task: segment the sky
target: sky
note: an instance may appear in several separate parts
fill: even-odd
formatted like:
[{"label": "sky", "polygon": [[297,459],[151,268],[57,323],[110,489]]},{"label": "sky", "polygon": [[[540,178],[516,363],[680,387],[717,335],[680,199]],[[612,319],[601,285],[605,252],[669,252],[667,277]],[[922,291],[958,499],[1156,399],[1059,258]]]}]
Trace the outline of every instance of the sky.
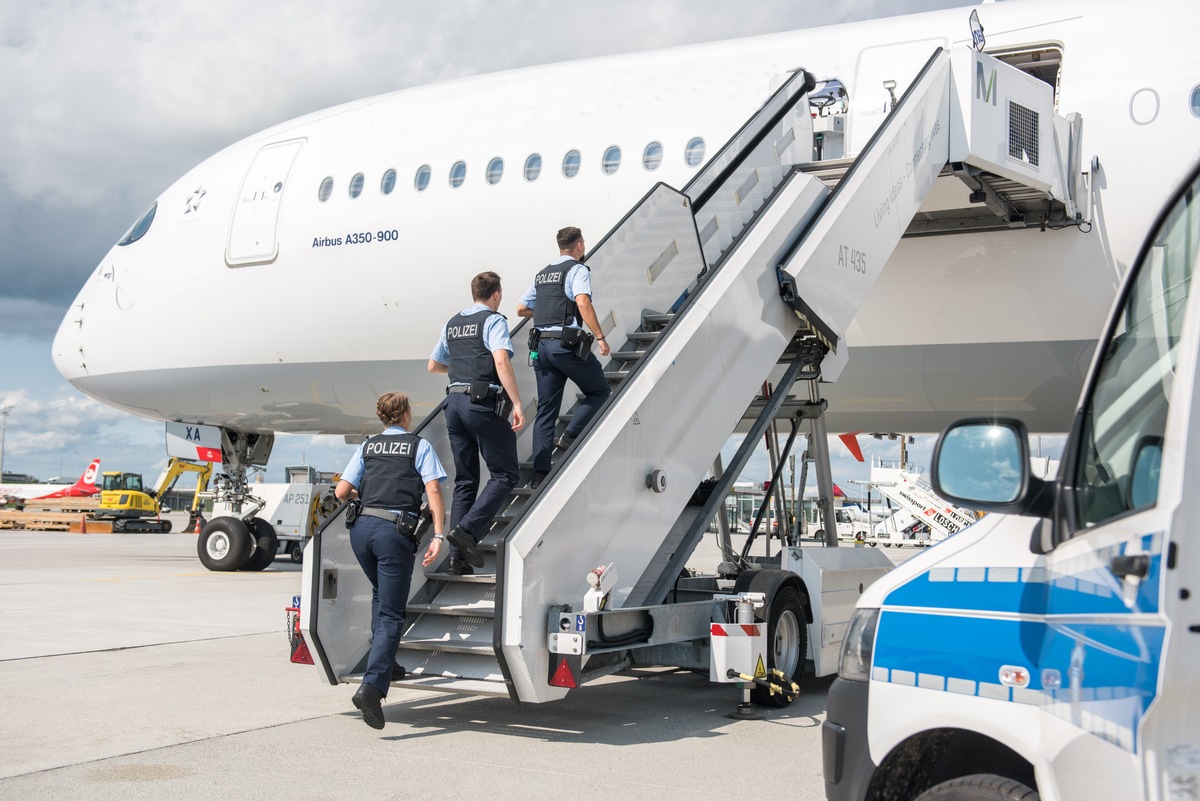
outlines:
[{"label": "sky", "polygon": [[[277,123],[336,104],[389,91],[483,73],[578,58],[746,36],[963,5],[965,0],[847,0],[837,3],[756,0],[752,5],[713,0],[583,3],[513,0],[434,2],[348,0],[344,2],[189,0],[168,4],[141,0],[23,0],[0,4],[0,370],[0,408],[10,409],[4,424],[3,470],[73,481],[95,456],[103,459],[102,468],[156,475],[166,463],[163,426],[105,406],[75,390],[58,375],[49,356],[54,333],[80,286],[107,251],[164,188],[197,163],[235,141]],[[309,463],[321,470],[340,470],[354,450],[339,437],[277,436],[266,480],[282,480],[283,465]],[[867,470],[838,447],[832,460],[835,482],[865,479]],[[898,459],[897,443],[864,439],[864,453],[875,458]],[[922,436],[909,451],[914,463],[927,464],[933,439]],[[766,479],[766,460],[761,451],[744,478]],[[181,336],[180,347],[196,347],[194,340]]]}]

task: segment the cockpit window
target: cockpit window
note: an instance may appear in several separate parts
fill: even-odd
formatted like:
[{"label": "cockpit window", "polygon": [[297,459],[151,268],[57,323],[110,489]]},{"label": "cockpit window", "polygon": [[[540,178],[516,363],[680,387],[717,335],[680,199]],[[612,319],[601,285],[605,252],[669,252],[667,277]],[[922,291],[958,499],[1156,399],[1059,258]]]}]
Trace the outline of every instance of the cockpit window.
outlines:
[{"label": "cockpit window", "polygon": [[542,159],[540,155],[535,153],[530,155],[525,162],[524,174],[525,180],[531,182],[535,180],[539,177],[542,166]]},{"label": "cockpit window", "polygon": [[685,160],[687,165],[691,167],[699,166],[703,160],[705,152],[705,144],[703,139],[699,137],[695,137],[688,142],[685,152]]},{"label": "cockpit window", "polygon": [[117,244],[120,246],[125,246],[137,241],[144,236],[150,227],[154,219],[157,207],[157,201],[144,213],[143,213]]},{"label": "cockpit window", "polygon": [[661,164],[663,156],[663,149],[661,143],[655,141],[648,144],[645,149],[643,156],[643,166],[648,171],[655,171]]},{"label": "cockpit window", "polygon": [[602,169],[605,175],[612,175],[617,171],[620,165],[621,157],[621,149],[617,146],[613,145],[606,149],[602,162]]},{"label": "cockpit window", "polygon": [[388,169],[384,174],[381,180],[381,190],[382,194],[387,195],[393,191],[396,181],[396,169]]},{"label": "cockpit window", "polygon": [[429,165],[422,165],[417,171],[414,178],[414,188],[419,192],[424,191],[429,185],[431,174],[431,169]]},{"label": "cockpit window", "polygon": [[564,157],[562,168],[564,176],[568,178],[572,178],[579,172],[581,159],[579,151],[574,149],[567,152]]},{"label": "cockpit window", "polygon": [[332,177],[326,177],[322,182],[319,188],[318,196],[319,202],[325,202],[330,198],[333,188],[333,181]]},{"label": "cockpit window", "polygon": [[356,198],[361,194],[364,183],[364,177],[363,173],[356,173],[351,179],[349,187],[349,194],[351,198]]}]

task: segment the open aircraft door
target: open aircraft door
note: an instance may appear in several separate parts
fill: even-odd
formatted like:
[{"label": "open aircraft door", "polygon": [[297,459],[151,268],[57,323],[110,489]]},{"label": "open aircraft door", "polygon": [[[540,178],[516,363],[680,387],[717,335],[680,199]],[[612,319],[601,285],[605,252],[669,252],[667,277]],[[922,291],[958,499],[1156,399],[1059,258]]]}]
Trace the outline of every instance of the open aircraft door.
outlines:
[{"label": "open aircraft door", "polygon": [[226,254],[226,262],[230,267],[273,262],[278,254],[277,224],[289,174],[295,159],[305,140],[295,139],[265,146],[258,151],[244,178],[232,216]]},{"label": "open aircraft door", "polygon": [[869,47],[859,52],[849,96],[846,142],[847,155],[856,155],[860,153],[889,114],[891,109],[917,77],[932,52],[938,48],[949,49],[950,43],[944,38],[931,38],[914,41]]}]

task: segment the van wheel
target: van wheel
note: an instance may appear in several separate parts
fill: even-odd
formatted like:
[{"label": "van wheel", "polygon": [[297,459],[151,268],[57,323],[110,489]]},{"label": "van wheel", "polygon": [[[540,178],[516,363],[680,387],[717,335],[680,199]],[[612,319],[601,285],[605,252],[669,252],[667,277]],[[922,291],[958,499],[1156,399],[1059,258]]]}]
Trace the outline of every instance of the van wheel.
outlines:
[{"label": "van wheel", "polygon": [[289,549],[289,555],[292,562],[296,564],[302,563],[303,559],[303,548],[299,542],[293,542]]},{"label": "van wheel", "polygon": [[197,541],[197,548],[199,559],[206,568],[213,571],[236,571],[245,564],[250,554],[251,543],[249,529],[242,521],[232,517],[223,516],[214,519],[205,524]]},{"label": "van wheel", "polygon": [[250,535],[255,540],[256,548],[243,565],[242,569],[252,571],[261,571],[272,564],[278,551],[278,539],[274,528],[266,521],[259,518],[252,518],[248,524]]},{"label": "van wheel", "polygon": [[[807,655],[807,632],[802,598],[798,590],[791,586],[784,586],[777,592],[770,606],[767,633],[767,670],[778,669],[790,680],[799,686]],[[760,687],[753,686],[750,700],[762,706],[784,707],[792,703],[779,693],[772,694]],[[773,676],[769,673],[768,680],[773,680]]]},{"label": "van wheel", "polygon": [[1040,801],[1040,794],[1021,782],[992,774],[976,774],[950,780],[934,786],[918,797],[916,801]]}]

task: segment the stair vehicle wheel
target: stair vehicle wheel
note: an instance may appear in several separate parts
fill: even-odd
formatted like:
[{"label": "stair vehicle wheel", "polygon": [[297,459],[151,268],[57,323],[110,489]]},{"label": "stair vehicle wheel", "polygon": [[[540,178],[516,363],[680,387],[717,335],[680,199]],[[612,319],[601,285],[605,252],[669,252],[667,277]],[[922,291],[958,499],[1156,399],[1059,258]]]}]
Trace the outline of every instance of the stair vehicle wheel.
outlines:
[{"label": "stair vehicle wheel", "polygon": [[251,545],[250,532],[246,524],[235,518],[225,516],[214,519],[205,524],[197,541],[197,548],[199,559],[206,568],[213,571],[236,571],[244,565],[250,554]]},{"label": "stair vehicle wheel", "polygon": [[[807,633],[803,601],[798,590],[792,586],[784,586],[776,594],[769,607],[767,633],[767,670],[777,669],[798,686],[805,667],[807,652]],[[785,707],[792,702],[780,693],[770,694],[767,690],[755,686],[752,690],[751,701],[762,706]]]},{"label": "stair vehicle wheel", "polygon": [[256,548],[249,556],[241,569],[252,571],[259,571],[263,570],[272,564],[278,551],[278,538],[274,528],[266,521],[257,517],[251,519],[247,524],[250,534],[256,544]]},{"label": "stair vehicle wheel", "polygon": [[916,801],[1039,801],[1041,794],[1018,781],[991,774],[974,774],[950,780],[934,786],[918,797]]},{"label": "stair vehicle wheel", "polygon": [[292,542],[288,550],[291,561],[296,564],[301,564],[303,560],[303,548],[300,542]]}]

